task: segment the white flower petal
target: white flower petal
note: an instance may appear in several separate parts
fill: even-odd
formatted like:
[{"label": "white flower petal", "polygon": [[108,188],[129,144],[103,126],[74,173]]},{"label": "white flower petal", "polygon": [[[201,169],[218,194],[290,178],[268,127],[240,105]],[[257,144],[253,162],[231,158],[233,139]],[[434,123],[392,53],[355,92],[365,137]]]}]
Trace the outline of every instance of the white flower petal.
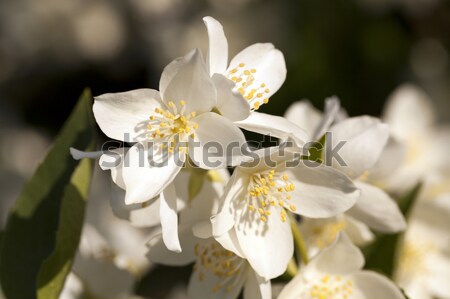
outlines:
[{"label": "white flower petal", "polygon": [[271,279],[283,274],[287,267],[288,263],[292,256],[294,251],[292,233],[289,221],[282,221],[277,212],[267,218],[267,222],[263,222],[259,218],[255,219],[251,219],[251,213],[247,210],[247,215],[243,215],[241,221],[235,224],[236,234],[243,252],[248,261],[254,270],[262,277],[266,279]]},{"label": "white flower petal", "polygon": [[427,130],[430,125],[434,123],[435,119],[435,113],[433,110],[431,99],[426,95],[424,91],[413,85],[409,84],[405,84],[396,89],[389,98],[385,107],[383,119],[389,124],[391,129],[397,137],[408,137],[416,133],[414,132]]},{"label": "white flower petal", "polygon": [[195,256],[194,251],[195,245],[199,240],[192,235],[189,227],[184,227],[180,226],[179,233],[179,237],[180,241],[183,251],[179,253],[168,250],[163,241],[161,233],[153,236],[147,244],[149,250],[146,256],[152,262],[166,265],[171,266],[182,266],[187,265],[191,263],[195,260]]},{"label": "white flower petal", "polygon": [[250,114],[250,107],[248,101],[244,99],[242,95],[238,92],[234,91],[235,83],[228,79],[224,76],[220,74],[215,74],[211,77],[214,83],[217,91],[217,108],[223,116],[233,121],[238,121],[246,119]]},{"label": "white flower petal", "polygon": [[[449,298],[450,296],[450,287],[448,282],[450,278],[450,258],[446,255],[441,253],[439,254],[429,254],[428,259],[429,269],[432,269],[433,273],[429,273],[427,282],[430,290],[436,297]],[[417,274],[420,275],[420,273]]]},{"label": "white flower petal", "polygon": [[[330,130],[332,133],[327,141],[333,148],[338,148],[339,143],[346,142],[338,151],[338,155],[342,158],[341,162],[336,159],[325,157],[327,165],[331,165],[353,178],[359,177],[366,171],[372,168],[377,162],[387,142],[389,135],[389,129],[387,125],[381,123],[379,119],[366,116],[361,116],[347,119],[333,126]],[[342,161],[346,164],[341,166]]]},{"label": "white flower petal", "polygon": [[369,172],[368,181],[375,182],[383,184],[387,180],[389,180],[391,175],[393,174],[396,169],[398,169],[405,160],[407,152],[407,148],[405,143],[398,140],[398,139],[391,135],[388,140],[387,143],[382,152],[379,159],[375,165]]},{"label": "white flower petal", "polygon": [[340,102],[338,98],[336,97],[330,97],[332,98],[327,98],[325,101],[325,107],[323,116],[320,122],[316,128],[313,135],[312,136],[312,140],[319,140],[329,129],[331,125],[335,120],[338,116],[338,114],[340,111]]},{"label": "white flower petal", "polygon": [[292,138],[296,143],[297,145],[301,146],[305,144],[310,138],[304,130],[293,123],[282,117],[266,114],[264,113],[252,112],[248,118],[244,120],[236,122],[238,126],[246,130],[254,132],[265,135],[268,135],[282,139]]},{"label": "white flower petal", "polygon": [[177,203],[176,191],[173,184],[171,184],[161,193],[160,198],[160,214],[162,231],[162,235],[163,241],[167,248],[172,251],[177,252],[181,252],[181,247],[178,235],[178,226]]},{"label": "white flower petal", "polygon": [[204,113],[192,119],[199,125],[195,132],[195,141],[201,144],[195,146],[191,158],[193,162],[203,169],[212,169],[223,168],[229,165],[235,165],[233,152],[240,151],[241,147],[246,143],[245,137],[241,130],[234,124],[230,120],[215,113],[210,112]]},{"label": "white flower petal", "polygon": [[313,259],[309,263],[304,270],[305,276],[310,277],[310,278],[319,276],[323,274],[336,275],[343,275],[352,273],[361,270],[364,264],[364,257],[360,250],[356,246],[352,244],[348,237],[344,233],[340,233],[336,241],[330,246],[324,249]]},{"label": "white flower petal", "polygon": [[360,182],[356,182],[356,186],[361,190],[361,195],[359,199],[356,203],[347,213],[356,219],[366,224],[370,227],[376,230],[387,233],[396,233],[406,229],[406,222],[399,208],[394,200],[386,193],[382,190],[374,186]]},{"label": "white flower petal", "polygon": [[367,299],[376,298],[403,299],[405,299],[405,297],[394,283],[385,277],[377,273],[370,271],[362,271],[349,276],[349,277],[353,282],[353,289],[355,298]]},{"label": "white flower petal", "polygon": [[160,153],[155,151],[154,159],[157,163],[161,162],[164,166],[158,167],[158,165],[150,166],[148,159],[149,154],[149,150],[140,144],[135,144],[128,152],[125,158],[124,164],[129,163],[129,166],[125,165],[123,169],[123,177],[126,191],[125,204],[141,203],[147,201],[161,193],[167,185],[171,183],[180,170],[186,155],[181,154],[180,159],[174,159],[178,155],[175,153],[169,157],[168,161],[164,161]]},{"label": "white flower petal", "polygon": [[122,219],[128,220],[133,226],[138,227],[151,227],[160,224],[160,203],[158,198],[155,198],[143,203],[140,203],[128,205],[125,204],[125,191],[113,185],[113,188],[110,202],[114,215]]},{"label": "white flower petal", "polygon": [[99,160],[99,165],[102,170],[111,170],[111,177],[114,183],[118,186],[123,189],[126,187],[123,178],[123,166],[124,158],[129,149],[130,148],[116,148],[118,149],[108,150],[102,155]]},{"label": "white flower petal", "polygon": [[352,207],[359,197],[360,192],[348,177],[334,169],[311,161],[305,161],[300,163],[297,167],[287,168],[286,172],[292,174],[288,176],[290,180],[295,186],[295,190],[292,193],[292,202],[296,207],[295,213],[312,218],[322,218],[331,217],[346,211]]},{"label": "white flower petal", "polygon": [[[173,65],[169,65],[163,72],[160,84],[162,98],[167,107],[171,101],[177,105],[181,101],[185,101],[185,113],[195,112],[198,114],[209,111],[216,105],[216,90],[214,84],[209,75],[201,55],[200,51],[197,49],[188,54],[182,59],[178,61]],[[169,71],[171,74],[164,74]]]},{"label": "white flower petal", "polygon": [[235,171],[229,181],[225,188],[224,194],[220,200],[221,207],[219,209],[219,213],[211,217],[211,221],[213,228],[213,235],[217,237],[222,235],[228,232],[233,226],[235,222],[234,218],[235,212],[234,202],[244,190],[245,183],[243,179],[237,175],[237,172]]},{"label": "white flower petal", "polygon": [[375,238],[375,236],[368,227],[368,226],[361,222],[345,214],[345,219],[346,225],[344,229],[345,232],[354,244],[360,247],[364,246],[372,242]]},{"label": "white flower petal", "polygon": [[272,297],[271,285],[270,280],[266,280],[258,275],[253,271],[248,271],[247,278],[246,282],[244,286],[243,299],[271,299]]},{"label": "white flower petal", "polygon": [[309,136],[313,136],[316,129],[320,123],[322,119],[322,113],[318,110],[307,100],[303,100],[294,103],[290,105],[286,112],[285,111],[284,117],[304,130]]},{"label": "white flower petal", "polygon": [[123,141],[133,142],[145,140],[147,129],[147,125],[149,116],[154,113],[154,108],[160,108],[162,104],[159,92],[151,89],[138,89],[132,91],[117,93],[108,93],[95,97],[93,108],[93,112],[96,120],[101,129],[108,137]]},{"label": "white flower petal", "polygon": [[216,236],[215,238],[217,242],[221,244],[224,248],[242,258],[245,258],[245,254],[239,244],[239,240],[237,238],[236,232],[234,229],[230,229],[228,232],[220,236]]},{"label": "white flower petal", "polygon": [[228,62],[228,43],[226,37],[224,33],[223,26],[218,21],[208,15],[207,17],[202,18],[207,28],[208,33],[209,45],[209,49],[207,59],[207,64],[209,72],[211,76],[215,73],[224,73],[226,70]]},{"label": "white flower petal", "polygon": [[228,69],[230,70],[238,67],[239,64],[244,63],[245,65],[245,69],[255,69],[256,73],[253,74],[254,78],[254,83],[246,88],[252,89],[254,87],[259,87],[263,82],[266,88],[270,91],[264,95],[268,98],[273,95],[281,86],[285,80],[286,76],[286,66],[283,54],[279,50],[275,49],[273,45],[269,43],[257,43],[246,48],[236,55],[231,61]]}]

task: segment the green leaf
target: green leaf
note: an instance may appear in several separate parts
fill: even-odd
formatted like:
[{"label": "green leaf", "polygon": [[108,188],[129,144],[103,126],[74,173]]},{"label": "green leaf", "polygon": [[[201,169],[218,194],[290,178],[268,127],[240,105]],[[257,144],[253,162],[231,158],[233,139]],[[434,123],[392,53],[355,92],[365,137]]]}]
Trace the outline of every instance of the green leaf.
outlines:
[{"label": "green leaf", "polygon": [[84,159],[77,167],[72,177],[70,184],[66,186],[61,206],[60,217],[60,224],[57,232],[55,252],[45,260],[38,274],[38,299],[57,299],[64,285],[65,280],[72,267],[74,257],[76,253],[80,239],[83,223],[86,204],[91,178],[93,167],[93,160]]},{"label": "green leaf", "polygon": [[59,223],[59,219],[63,197],[68,198],[67,189],[73,173],[79,162],[71,158],[69,151],[70,146],[83,150],[88,150],[95,140],[95,124],[92,114],[92,97],[87,89],[81,97],[69,118],[64,125],[53,146],[42,163],[37,169],[34,175],[25,186],[10,212],[5,230],[2,239],[2,246],[0,250],[0,280],[4,293],[8,299],[31,299],[37,297],[37,276],[42,263],[55,251],[56,233],[58,229],[62,230],[65,223]]},{"label": "green leaf", "polygon": [[[397,248],[401,234],[394,234],[390,235],[380,235],[373,244],[363,250],[366,258],[366,268],[379,271],[390,277],[392,276],[395,265]],[[406,196],[399,200],[399,207],[406,218],[420,190],[420,185],[418,185],[410,192]]]}]

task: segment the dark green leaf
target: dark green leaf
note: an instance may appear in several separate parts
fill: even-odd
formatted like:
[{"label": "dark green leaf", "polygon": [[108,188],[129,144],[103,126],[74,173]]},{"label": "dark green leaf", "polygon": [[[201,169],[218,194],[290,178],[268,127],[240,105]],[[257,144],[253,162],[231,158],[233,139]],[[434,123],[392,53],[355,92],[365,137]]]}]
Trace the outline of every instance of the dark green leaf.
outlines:
[{"label": "dark green leaf", "polygon": [[66,186],[61,206],[59,225],[56,240],[56,247],[54,253],[48,258],[43,263],[38,274],[38,299],[57,299],[64,285],[65,280],[71,268],[73,261],[80,239],[82,229],[87,198],[90,184],[93,165],[93,160],[84,159],[77,167],[72,177],[70,184]]},{"label": "dark green leaf", "polygon": [[36,298],[37,280],[38,272],[44,260],[48,258],[55,249],[56,233],[58,229],[62,199],[78,161],[73,160],[68,151],[71,146],[85,151],[94,142],[95,136],[94,122],[92,114],[92,97],[87,89],[81,97],[74,110],[62,129],[52,148],[29,182],[25,186],[10,212],[3,238],[0,253],[0,279],[3,290],[8,299],[29,299]]},{"label": "dark green leaf", "polygon": [[[366,248],[365,247],[364,253],[366,257],[366,268],[376,270],[383,273],[388,276],[392,276],[393,271],[395,264],[396,255],[400,234],[394,234],[390,235],[380,235],[373,244]],[[417,185],[412,191],[399,201],[399,206],[402,212],[406,217],[411,209],[420,189],[420,185]]]}]

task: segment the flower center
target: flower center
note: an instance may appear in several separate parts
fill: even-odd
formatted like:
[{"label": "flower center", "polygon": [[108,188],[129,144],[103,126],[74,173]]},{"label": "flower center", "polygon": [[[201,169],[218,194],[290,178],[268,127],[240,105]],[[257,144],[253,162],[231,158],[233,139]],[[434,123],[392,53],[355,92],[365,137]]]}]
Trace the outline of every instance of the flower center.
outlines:
[{"label": "flower center", "polygon": [[194,272],[196,272],[200,281],[202,281],[209,275],[213,275],[220,281],[213,286],[212,291],[216,293],[222,289],[224,289],[229,292],[235,287],[239,277],[242,272],[241,270],[244,260],[240,258],[233,253],[225,249],[216,243],[212,243],[208,244],[196,244],[194,252],[197,259],[197,261],[194,267]]},{"label": "flower center", "polygon": [[[169,152],[173,152],[178,142],[187,142],[189,137],[194,139],[195,135],[195,131],[198,127],[198,124],[190,120],[196,116],[195,112],[185,115],[185,101],[180,101],[178,107],[174,102],[170,101],[168,104],[169,109],[165,110],[159,108],[155,108],[154,113],[149,118],[148,126],[149,134],[148,136],[154,141],[160,143],[161,148],[164,148],[167,144]],[[184,149],[185,147],[180,148]]]},{"label": "flower center", "polygon": [[256,174],[253,174],[248,185],[248,192],[246,197],[248,209],[259,214],[261,221],[266,222],[267,218],[271,214],[270,209],[277,206],[283,208],[280,212],[280,216],[283,222],[285,222],[287,216],[284,208],[288,208],[292,211],[296,211],[296,206],[290,202],[291,196],[289,193],[295,190],[295,186],[289,179],[288,175],[281,173],[277,173],[274,169]]},{"label": "flower center", "polygon": [[309,299],[350,299],[353,292],[353,283],[351,280],[345,279],[342,276],[324,275],[317,281],[312,284],[301,294],[300,298]]},{"label": "flower center", "polygon": [[246,68],[244,63],[239,63],[238,66],[230,70],[227,77],[235,83],[238,91],[245,99],[249,101],[250,105],[254,110],[258,110],[261,105],[269,102],[269,99],[266,95],[271,91],[266,87],[265,83],[257,83],[256,84],[254,74],[258,71],[254,68],[250,69]]}]

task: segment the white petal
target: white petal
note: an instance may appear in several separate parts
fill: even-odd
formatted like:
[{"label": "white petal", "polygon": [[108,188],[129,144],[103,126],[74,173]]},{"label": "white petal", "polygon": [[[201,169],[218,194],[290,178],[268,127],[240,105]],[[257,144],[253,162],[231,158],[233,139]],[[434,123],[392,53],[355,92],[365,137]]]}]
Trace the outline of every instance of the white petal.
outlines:
[{"label": "white petal", "polygon": [[384,115],[383,119],[389,124],[391,129],[396,136],[403,137],[411,136],[417,131],[427,130],[430,125],[434,123],[435,119],[435,113],[433,110],[431,99],[426,95],[424,91],[413,85],[409,84],[405,84],[396,89],[389,98],[385,107]]},{"label": "white petal", "polygon": [[405,143],[398,140],[398,139],[391,135],[388,140],[386,145],[384,148],[378,161],[375,165],[369,172],[368,181],[375,182],[380,182],[381,184],[392,175],[395,170],[399,168],[404,161],[406,157],[407,149]]},{"label": "white petal", "polygon": [[270,280],[266,280],[258,275],[253,271],[248,271],[247,279],[244,288],[243,299],[272,299],[271,285]]},{"label": "white petal", "polygon": [[248,101],[244,99],[242,95],[238,92],[234,91],[235,83],[228,79],[224,76],[220,74],[214,74],[212,78],[216,88],[217,92],[217,108],[223,116],[233,121],[238,121],[246,119],[250,114],[250,107]]},{"label": "white petal", "polygon": [[94,296],[101,298],[114,298],[124,296],[131,293],[133,291],[133,287],[135,283],[135,279],[129,271],[118,268],[114,263],[100,259],[79,254],[76,258],[74,263],[73,270],[82,280],[86,289]]},{"label": "white petal", "polygon": [[273,45],[269,43],[257,43],[246,48],[236,55],[231,61],[228,69],[230,70],[238,67],[239,63],[244,63],[247,70],[255,69],[257,71],[253,75],[255,79],[253,84],[247,87],[248,89],[257,88],[263,83],[264,83],[269,92],[264,95],[268,98],[273,95],[281,86],[285,80],[286,76],[286,66],[283,54],[279,50],[275,49]]},{"label": "white petal", "polygon": [[[337,151],[338,155],[342,158],[341,162],[325,155],[326,164],[331,165],[353,178],[359,177],[366,171],[372,168],[377,162],[387,142],[389,135],[389,129],[387,125],[381,123],[379,119],[366,116],[361,116],[347,119],[335,125],[330,129],[332,134],[328,137],[332,139],[326,141],[334,150],[342,142],[346,143]],[[346,164],[341,165],[342,162]]]},{"label": "white petal", "polygon": [[92,159],[96,159],[101,157],[103,155],[103,151],[96,151],[92,152],[82,151],[72,147],[69,148],[71,156],[74,160],[78,160],[86,158]]},{"label": "white petal", "polygon": [[[161,92],[163,101],[168,105],[171,101],[178,105],[181,101],[185,101],[185,114],[195,111],[198,114],[209,111],[216,105],[216,90],[213,82],[208,73],[200,52],[196,49],[188,54],[182,59],[176,62],[175,65],[169,65],[163,72],[160,84]],[[170,71],[170,75],[165,73]],[[168,77],[168,79],[162,77]]]},{"label": "white petal", "polygon": [[237,238],[236,232],[234,229],[230,229],[228,232],[220,236],[216,236],[215,238],[217,242],[221,244],[224,248],[242,258],[245,258],[245,254],[240,246],[239,241]]},{"label": "white petal", "polygon": [[181,155],[180,159],[175,159],[176,154],[171,155],[168,161],[162,162],[162,156],[154,155],[156,162],[165,164],[159,168],[158,165],[150,166],[148,159],[149,154],[149,150],[140,144],[136,144],[130,149],[125,157],[125,164],[129,163],[129,166],[124,165],[123,172],[123,177],[126,189],[125,204],[141,203],[147,201],[161,193],[167,185],[171,183],[180,170],[184,159],[185,159],[185,155]]},{"label": "white petal", "polygon": [[178,226],[177,203],[176,191],[173,184],[171,184],[161,193],[160,198],[160,214],[162,230],[162,235],[163,241],[167,248],[172,251],[177,252],[181,252],[181,247],[178,235]]},{"label": "white petal", "polygon": [[309,277],[315,277],[322,274],[339,275],[343,275],[352,273],[362,269],[364,262],[364,257],[361,252],[356,246],[352,244],[348,237],[344,233],[340,233],[336,241],[329,247],[323,250],[313,259],[310,262],[305,269],[305,275]]},{"label": "white petal", "polygon": [[345,232],[353,243],[359,247],[365,246],[370,243],[375,239],[375,235],[371,232],[367,225],[345,214],[345,219],[346,225],[344,229]]},{"label": "white petal", "polygon": [[429,278],[427,282],[430,290],[436,297],[449,298],[450,296],[450,287],[448,282],[450,278],[450,258],[443,253],[438,254],[429,254],[428,259],[429,268],[433,272],[428,275]]},{"label": "white petal", "polygon": [[184,227],[180,226],[179,235],[180,241],[183,251],[179,253],[168,250],[163,241],[161,233],[153,236],[147,244],[149,250],[146,256],[152,262],[166,265],[171,266],[182,266],[187,265],[191,263],[195,260],[195,256],[194,251],[195,245],[199,240],[192,235],[189,227]]},{"label": "white petal", "polygon": [[215,73],[223,73],[226,71],[228,60],[228,43],[226,37],[224,33],[223,27],[218,21],[208,15],[207,17],[202,18],[207,28],[208,33],[209,45],[209,49],[207,59],[207,64],[209,72],[211,76]]},{"label": "white petal", "polygon": [[117,187],[113,186],[112,194],[110,202],[113,211],[116,216],[122,219],[128,220],[133,226],[138,227],[151,227],[160,224],[160,203],[158,198],[155,198],[143,203],[140,203],[128,205],[125,204],[125,191]]},{"label": "white petal", "polygon": [[325,107],[323,116],[314,133],[312,136],[312,140],[319,140],[329,129],[331,125],[335,120],[337,118],[338,114],[340,111],[340,102],[338,98],[336,97],[330,97],[332,98],[327,98],[325,101]]},{"label": "white petal", "polygon": [[159,92],[151,89],[139,89],[120,93],[110,93],[101,95],[95,98],[93,108],[93,112],[96,120],[101,129],[108,137],[123,141],[133,142],[145,140],[147,129],[147,124],[149,116],[154,113],[154,108],[160,108],[162,104]]},{"label": "white petal", "polygon": [[247,215],[243,215],[241,221],[235,224],[236,233],[242,250],[253,269],[262,277],[266,279],[271,279],[283,274],[287,267],[288,263],[292,256],[294,251],[292,233],[289,221],[282,221],[278,213],[275,211],[267,218],[267,222],[263,222],[258,218],[252,219],[249,211],[247,211]]},{"label": "white petal", "polygon": [[293,123],[282,117],[266,114],[264,113],[252,112],[248,118],[244,120],[236,122],[238,126],[246,130],[254,132],[265,135],[268,135],[282,139],[292,138],[296,143],[297,145],[301,146],[305,144],[305,142],[309,141],[309,136],[304,130]]},{"label": "white petal", "polygon": [[374,186],[360,182],[356,182],[356,186],[361,190],[361,196],[357,202],[347,213],[358,220],[366,224],[370,227],[376,230],[387,233],[395,233],[404,230],[406,226],[405,220],[399,208],[394,200],[382,190]]},{"label": "white petal", "polygon": [[204,113],[192,119],[199,125],[195,132],[195,141],[201,143],[194,147],[193,155],[191,157],[192,161],[200,167],[204,169],[213,169],[222,168],[234,164],[233,159],[234,155],[232,153],[240,149],[246,142],[245,137],[241,130],[234,124],[230,120],[215,113],[210,112]]},{"label": "white petal", "polygon": [[385,277],[377,273],[370,271],[363,271],[358,273],[354,274],[349,277],[353,282],[353,289],[355,298],[367,299],[376,298],[403,299],[405,299],[405,297],[394,283]]},{"label": "white petal", "polygon": [[333,168],[318,164],[311,161],[300,162],[297,167],[291,168],[287,168],[286,172],[292,174],[288,177],[295,186],[295,190],[292,193],[292,202],[296,207],[295,213],[312,218],[322,218],[331,217],[346,211],[352,207],[359,197],[360,192],[348,177]]},{"label": "white petal", "polygon": [[[210,225],[210,217],[218,212],[219,204],[219,199],[222,194],[226,182],[229,175],[226,170],[219,170],[215,171],[217,178],[223,181],[215,182],[211,181],[209,174],[205,173],[203,177],[201,177],[204,181],[200,191],[194,198],[188,198],[185,200],[186,206],[180,214],[180,224],[188,226],[192,226],[198,223],[205,221]],[[177,190],[177,194],[188,194],[189,192],[187,186],[192,175],[196,175],[194,172],[198,170],[192,170],[194,173],[183,177],[182,174],[191,172],[182,170],[175,180],[175,185]],[[187,188],[180,188],[181,182],[184,178],[184,184]]]},{"label": "white petal", "polygon": [[226,187],[223,195],[220,201],[221,206],[217,215],[211,217],[211,221],[213,228],[213,236],[220,236],[224,234],[230,230],[233,226],[235,222],[234,218],[235,212],[235,202],[238,201],[239,195],[243,192],[245,184],[244,179],[238,176],[238,172],[235,171],[229,181]]},{"label": "white petal", "polygon": [[316,129],[320,123],[322,119],[322,113],[318,110],[307,100],[303,100],[294,103],[290,105],[286,112],[285,111],[284,117],[304,130],[309,136],[313,136]]},{"label": "white petal", "polygon": [[104,153],[99,160],[99,165],[102,170],[111,170],[111,177],[114,183],[118,186],[123,189],[126,187],[123,178],[123,166],[124,158],[129,149],[130,148],[116,148],[118,149],[109,150]]}]

